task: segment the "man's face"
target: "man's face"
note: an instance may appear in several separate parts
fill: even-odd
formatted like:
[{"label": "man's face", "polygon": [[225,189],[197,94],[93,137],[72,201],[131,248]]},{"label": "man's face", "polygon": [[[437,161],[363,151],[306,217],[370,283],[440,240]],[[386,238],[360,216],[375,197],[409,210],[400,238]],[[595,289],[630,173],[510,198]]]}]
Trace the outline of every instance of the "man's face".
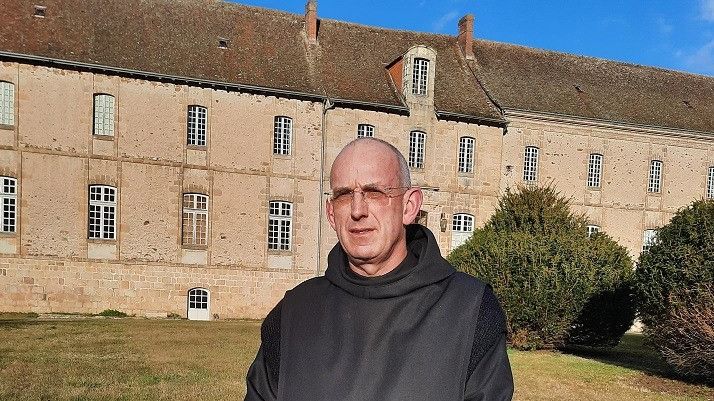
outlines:
[{"label": "man's face", "polygon": [[[406,255],[405,224],[409,224],[414,218],[421,204],[421,192],[417,195],[419,205],[415,205],[414,194],[418,189],[401,188],[398,163],[396,158],[390,150],[378,142],[365,141],[356,143],[343,151],[333,165],[331,175],[331,188],[334,193],[347,192],[357,190],[353,197],[348,196],[340,201],[328,201],[326,206],[329,221],[349,259],[353,269],[364,275],[381,275],[396,267]],[[380,201],[364,196],[363,192],[386,190],[389,197]]]}]

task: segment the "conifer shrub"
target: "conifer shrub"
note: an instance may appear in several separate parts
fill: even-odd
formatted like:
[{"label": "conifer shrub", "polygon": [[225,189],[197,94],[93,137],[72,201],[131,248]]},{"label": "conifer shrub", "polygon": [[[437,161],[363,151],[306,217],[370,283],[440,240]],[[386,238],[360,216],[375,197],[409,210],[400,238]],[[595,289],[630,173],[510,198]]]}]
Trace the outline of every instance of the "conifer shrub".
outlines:
[{"label": "conifer shrub", "polygon": [[714,384],[714,207],[714,200],[700,200],[679,211],[667,225],[658,230],[655,244],[641,255],[636,273],[636,291],[639,315],[645,327],[645,334],[674,369],[685,377]]},{"label": "conifer shrub", "polygon": [[[614,345],[633,321],[630,289],[632,276],[632,262],[625,249],[603,233],[588,238],[585,218],[570,211],[569,202],[551,187],[520,187],[516,192],[507,191],[500,200],[497,210],[482,229],[475,230],[471,238],[461,246],[453,250],[448,259],[458,269],[480,278],[491,284],[506,313],[509,341],[517,349],[532,349],[558,347],[570,342],[589,345]],[[620,324],[602,324],[603,319],[610,322],[614,317]],[[608,292],[619,295],[612,298]]]}]

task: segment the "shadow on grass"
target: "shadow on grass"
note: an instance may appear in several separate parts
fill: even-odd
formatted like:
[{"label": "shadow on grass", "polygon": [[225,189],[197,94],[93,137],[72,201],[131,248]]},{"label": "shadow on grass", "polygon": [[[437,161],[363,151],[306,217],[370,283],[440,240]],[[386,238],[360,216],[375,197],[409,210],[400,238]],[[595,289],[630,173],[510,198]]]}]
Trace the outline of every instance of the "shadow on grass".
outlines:
[{"label": "shadow on grass", "polygon": [[675,373],[666,363],[655,349],[648,345],[644,336],[640,334],[628,334],[624,335],[619,345],[611,348],[599,347],[575,346],[570,346],[564,347],[561,351],[564,353],[579,356],[584,358],[593,359],[603,363],[614,365],[640,371],[649,375],[659,376],[664,378],[682,380]]}]

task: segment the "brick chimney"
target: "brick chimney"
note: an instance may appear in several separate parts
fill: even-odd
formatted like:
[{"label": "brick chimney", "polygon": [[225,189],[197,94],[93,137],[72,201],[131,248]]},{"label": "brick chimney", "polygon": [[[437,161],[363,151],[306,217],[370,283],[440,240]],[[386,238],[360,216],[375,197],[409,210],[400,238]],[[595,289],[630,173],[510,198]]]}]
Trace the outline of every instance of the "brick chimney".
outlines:
[{"label": "brick chimney", "polygon": [[311,43],[315,43],[317,40],[317,30],[318,26],[317,13],[317,5],[316,0],[308,0],[308,1],[305,7],[305,29],[308,41]]},{"label": "brick chimney", "polygon": [[471,14],[467,14],[461,18],[458,24],[458,30],[459,30],[457,39],[460,47],[464,55],[467,60],[475,60],[475,56],[473,50],[473,42],[474,20],[474,16]]}]

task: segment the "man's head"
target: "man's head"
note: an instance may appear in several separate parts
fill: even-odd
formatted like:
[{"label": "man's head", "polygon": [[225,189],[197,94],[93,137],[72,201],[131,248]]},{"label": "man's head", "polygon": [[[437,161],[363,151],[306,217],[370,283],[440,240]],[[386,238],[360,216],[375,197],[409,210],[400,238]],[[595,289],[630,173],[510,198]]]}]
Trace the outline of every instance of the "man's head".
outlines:
[{"label": "man's head", "polygon": [[348,257],[351,268],[359,274],[369,276],[382,275],[394,269],[406,256],[406,239],[405,226],[414,220],[422,205],[422,194],[420,189],[411,187],[408,167],[401,153],[387,142],[372,138],[358,138],[343,148],[333,163],[330,176],[332,195],[326,205],[328,219]]}]

